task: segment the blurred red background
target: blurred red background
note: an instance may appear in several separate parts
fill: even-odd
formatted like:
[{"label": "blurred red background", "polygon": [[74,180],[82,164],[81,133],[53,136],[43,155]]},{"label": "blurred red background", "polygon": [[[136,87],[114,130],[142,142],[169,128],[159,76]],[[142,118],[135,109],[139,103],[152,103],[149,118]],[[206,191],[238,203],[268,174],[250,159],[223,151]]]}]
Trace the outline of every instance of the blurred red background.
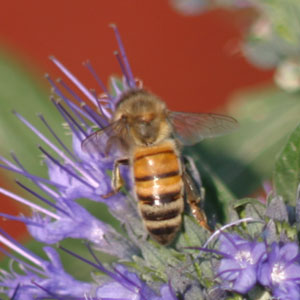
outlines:
[{"label": "blurred red background", "polygon": [[[81,63],[88,58],[105,82],[110,74],[120,73],[113,51],[117,47],[113,32],[107,25],[113,22],[118,25],[135,76],[143,80],[145,86],[164,99],[172,110],[193,111],[212,111],[220,108],[229,98],[231,94],[240,89],[248,88],[271,80],[272,72],[259,70],[248,64],[242,56],[235,51],[242,38],[242,31],[244,24],[238,21],[240,12],[215,11],[192,17],[183,16],[174,11],[167,1],[159,0],[112,0],[66,1],[55,0],[49,1],[28,0],[24,1],[3,1],[1,5],[0,18],[0,47],[5,49],[18,58],[29,71],[33,72],[39,82],[47,87],[43,74],[47,72],[56,76],[61,76],[47,57],[52,54],[61,61],[90,88],[97,85]],[[25,229],[16,222],[5,222],[5,229],[15,236],[23,234]],[[17,214],[17,209],[7,201],[9,208],[11,214]]]}]

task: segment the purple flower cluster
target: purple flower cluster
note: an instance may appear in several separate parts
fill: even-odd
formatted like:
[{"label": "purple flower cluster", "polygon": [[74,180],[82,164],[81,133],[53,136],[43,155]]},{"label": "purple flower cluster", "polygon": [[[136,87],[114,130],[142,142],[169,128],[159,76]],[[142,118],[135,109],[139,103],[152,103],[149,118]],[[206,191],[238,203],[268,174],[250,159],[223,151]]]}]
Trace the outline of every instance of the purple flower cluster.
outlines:
[{"label": "purple flower cluster", "polygon": [[271,289],[273,296],[277,299],[281,300],[285,299],[290,300],[300,300],[300,257],[299,248],[297,244],[293,243],[282,244],[282,245],[275,243],[271,245],[270,250],[265,261],[260,264],[258,271],[258,280],[260,284]]},{"label": "purple flower cluster", "polygon": [[[127,218],[134,213],[126,198],[121,194],[106,200],[102,196],[110,191],[110,180],[106,173],[107,169],[111,168],[113,161],[113,157],[105,157],[95,153],[83,153],[81,149],[81,143],[96,127],[102,128],[109,123],[116,105],[123,92],[133,88],[141,88],[141,84],[133,76],[117,28],[113,25],[120,52],[115,54],[121,68],[123,75],[122,79],[111,78],[111,85],[113,90],[110,94],[88,61],[85,65],[105,93],[100,96],[90,91],[68,70],[55,58],[51,57],[52,61],[91,103],[95,108],[93,109],[74,91],[62,80],[55,82],[48,75],[47,78],[60,101],[53,98],[52,101],[72,132],[72,148],[68,147],[57,135],[43,115],[39,115],[40,120],[49,132],[50,139],[30,123],[26,118],[15,112],[16,117],[41,139],[41,144],[38,148],[44,156],[48,171],[49,178],[45,178],[29,173],[17,157],[12,153],[12,161],[0,156],[0,167],[21,175],[35,185],[36,190],[17,180],[17,184],[29,194],[48,206],[47,208],[0,187],[0,193],[5,195],[31,208],[33,212],[31,216],[16,216],[0,213],[0,217],[25,223],[30,234],[36,240],[49,245],[59,242],[67,238],[82,239],[93,245],[94,249],[107,253],[123,260],[129,260],[138,252],[136,244],[128,239],[118,232],[110,225],[99,220],[77,203],[77,199],[84,198],[98,202],[104,202],[114,216],[118,218],[120,222],[125,223]],[[23,257],[23,260],[0,248],[0,250],[12,259],[10,273],[1,269],[0,280],[1,291],[13,300],[46,299],[95,299],[99,300],[112,299],[177,300],[176,296],[170,284],[160,284],[161,296],[135,274],[120,264],[110,270],[104,267],[97,259],[88,244],[87,248],[97,262],[93,263],[64,248],[70,254],[92,266],[106,275],[106,280],[92,283],[82,282],[75,279],[64,270],[57,252],[48,246],[43,249],[50,261],[42,259],[21,245],[0,228],[0,242]],[[95,113],[97,109],[101,114]]]},{"label": "purple flower cluster", "polygon": [[237,235],[233,235],[223,234],[220,238],[220,246],[219,250],[223,253],[224,257],[221,261],[218,271],[218,276],[224,281],[224,287],[243,294],[248,292],[256,283],[257,279],[257,268],[258,264],[266,252],[266,246],[262,243],[250,242],[241,238]]},{"label": "purple flower cluster", "polygon": [[134,273],[130,272],[122,265],[118,265],[111,271],[105,268],[98,260],[89,246],[87,247],[89,251],[95,259],[96,264],[66,249],[62,248],[65,251],[90,265],[107,275],[108,281],[100,286],[95,283],[89,283],[76,280],[72,276],[65,272],[58,254],[55,249],[48,247],[44,247],[44,251],[50,261],[44,260],[32,252],[25,248],[0,228],[0,241],[31,262],[30,264],[0,248],[1,251],[12,259],[12,261],[17,263],[22,272],[22,274],[14,270],[12,262],[9,272],[2,270],[0,276],[2,290],[12,299],[28,300],[35,299],[46,299],[50,296],[54,299],[78,299],[93,299],[97,300],[114,299],[120,299],[161,300],[177,300],[176,296],[171,286],[166,284],[161,286],[161,296],[159,296]]},{"label": "purple flower cluster", "polygon": [[[40,150],[48,170],[48,179],[29,173],[15,154],[11,153],[11,161],[0,156],[0,167],[20,175],[31,182],[30,187],[23,182],[17,181],[18,185],[26,192],[45,205],[40,205],[0,187],[0,193],[32,209],[32,216],[13,216],[0,212],[0,216],[9,220],[23,222],[34,239],[47,245],[52,245],[60,242],[67,238],[86,240],[87,255],[92,256],[93,262],[63,247],[59,248],[97,271],[93,282],[79,281],[66,272],[55,249],[49,246],[43,248],[48,260],[43,259],[21,245],[0,228],[0,242],[17,254],[17,256],[0,247],[0,251],[11,258],[10,271],[0,270],[0,291],[11,299],[16,300],[45,299],[76,300],[178,300],[167,274],[177,271],[181,268],[184,255],[173,250],[174,257],[169,258],[171,251],[140,240],[141,221],[135,207],[128,198],[121,194],[106,199],[102,196],[111,191],[110,180],[106,172],[113,165],[113,157],[106,157],[100,153],[83,153],[81,147],[82,141],[93,132],[94,128],[103,128],[109,124],[116,106],[123,93],[131,89],[141,88],[141,84],[133,76],[117,28],[113,26],[121,53],[115,53],[123,74],[123,79],[111,78],[112,92],[109,92],[88,61],[85,65],[104,93],[100,96],[89,90],[67,69],[56,58],[51,57],[52,61],[77,88],[85,98],[81,97],[62,80],[55,82],[48,75],[47,78],[59,100],[52,98],[53,103],[67,124],[72,134],[72,147],[68,147],[58,136],[42,114],[38,117],[47,129],[51,138],[45,135],[24,117],[14,111],[16,117],[41,140]],[[209,251],[222,255],[216,276],[223,290],[245,294],[258,284],[269,290],[276,299],[300,299],[300,260],[299,247],[294,243],[275,243],[271,245],[261,242],[246,240],[235,234],[222,234],[219,243],[219,250]],[[126,228],[126,234],[120,233],[111,226],[98,219],[77,202],[81,197],[97,202],[104,202],[112,213]],[[207,291],[202,292],[202,285],[193,278],[183,278],[179,276],[170,279],[177,278],[177,292],[185,299],[195,299],[183,296],[196,292],[199,299],[203,299]],[[122,263],[112,264],[108,267],[103,265],[94,253],[95,249],[113,256]],[[125,262],[129,262],[132,268],[124,267]],[[84,100],[86,98],[94,108],[93,110]],[[137,268],[136,261],[141,263]],[[162,270],[156,270],[162,265]],[[223,229],[230,227],[226,224]],[[154,276],[148,275],[151,271]],[[144,268],[144,272],[139,271]]]},{"label": "purple flower cluster", "polygon": [[300,298],[300,257],[299,246],[295,243],[280,243],[274,242],[269,246],[262,242],[252,241],[246,240],[235,234],[222,234],[220,241],[219,252],[223,257],[218,268],[217,275],[222,281],[221,285],[223,289],[243,294],[248,293],[257,283],[270,290],[275,299],[281,300],[286,299],[296,300]]},{"label": "purple flower cluster", "polygon": [[[96,296],[100,299],[129,299],[127,300],[135,299],[140,300],[144,299],[147,300],[178,300],[171,286],[167,284],[163,285],[160,290],[161,296],[157,296],[145,283],[141,281],[139,277],[135,273],[129,272],[123,265],[118,265],[115,269],[115,279],[105,284],[98,288],[96,292]],[[118,298],[116,298],[116,289],[118,292]]]},{"label": "purple flower cluster", "polygon": [[[72,276],[65,272],[60,260],[58,253],[52,247],[44,247],[44,251],[48,257],[50,261],[44,260],[32,252],[25,248],[6,233],[0,229],[0,241],[32,263],[30,264],[21,259],[19,259],[2,248],[0,248],[0,251],[9,256],[12,260],[10,272],[1,270],[0,278],[2,290],[6,295],[12,299],[30,300],[35,298],[44,299],[40,297],[46,297],[52,294],[63,296],[68,296],[89,295],[94,288],[95,290],[95,284],[81,282],[73,278]],[[22,272],[15,271],[13,264],[15,262],[17,263]]]}]

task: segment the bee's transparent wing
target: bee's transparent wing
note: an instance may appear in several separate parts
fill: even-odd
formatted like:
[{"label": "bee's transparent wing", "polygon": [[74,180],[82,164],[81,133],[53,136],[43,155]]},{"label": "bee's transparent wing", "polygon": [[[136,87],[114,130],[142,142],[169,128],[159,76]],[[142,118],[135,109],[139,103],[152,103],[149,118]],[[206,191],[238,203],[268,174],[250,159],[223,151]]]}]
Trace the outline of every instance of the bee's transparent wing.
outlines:
[{"label": "bee's transparent wing", "polygon": [[91,154],[99,154],[103,156],[122,157],[128,149],[128,137],[126,124],[121,120],[120,120],[110,124],[106,127],[95,132],[90,135],[82,141],[81,147],[84,152]]},{"label": "bee's transparent wing", "polygon": [[200,141],[205,138],[214,137],[222,135],[228,133],[232,131],[238,127],[238,122],[233,118],[228,116],[216,114],[206,113],[196,113],[174,112],[169,112],[168,117],[173,127],[175,135],[184,145],[192,145]]}]

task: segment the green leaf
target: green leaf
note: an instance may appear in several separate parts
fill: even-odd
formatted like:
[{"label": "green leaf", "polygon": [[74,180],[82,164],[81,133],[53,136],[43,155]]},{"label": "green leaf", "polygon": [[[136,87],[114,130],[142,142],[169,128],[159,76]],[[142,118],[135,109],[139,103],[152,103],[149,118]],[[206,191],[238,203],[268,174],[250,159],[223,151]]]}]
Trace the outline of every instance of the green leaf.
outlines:
[{"label": "green leaf", "polygon": [[244,199],[240,199],[234,202],[233,207],[235,209],[239,208],[248,204],[255,204],[260,205],[264,207],[264,204],[262,203],[258,200],[254,198],[242,198]]},{"label": "green leaf", "polygon": [[210,233],[198,224],[193,216],[184,215],[183,222],[184,231],[179,234],[178,238],[177,247],[183,247],[198,246],[202,245],[207,241],[209,234]]},{"label": "green leaf", "polygon": [[280,154],[275,164],[274,177],[274,184],[277,195],[282,196],[285,201],[292,205],[296,205],[296,199],[298,186],[300,181],[300,125],[298,125],[296,129],[292,132],[286,144]]},{"label": "green leaf", "polygon": [[272,219],[276,221],[284,222],[288,222],[288,210],[281,196],[276,196],[268,203],[267,208],[265,214],[265,216]]},{"label": "green leaf", "polygon": [[[265,207],[255,204],[247,204],[245,208],[245,217],[248,218],[252,218],[256,220],[263,220],[263,219],[265,212]],[[264,223],[258,222],[254,221],[256,222],[251,222],[247,223],[247,231],[251,236],[253,238],[257,238],[261,236],[262,231],[264,227]]]},{"label": "green leaf", "polygon": [[255,4],[262,12],[260,16],[254,23],[242,46],[244,55],[247,57],[250,62],[262,68],[267,68],[274,67],[287,57],[293,58],[299,56],[300,44],[300,25],[299,21],[300,3],[298,0],[254,0]]},{"label": "green leaf", "polygon": [[264,287],[256,286],[250,290],[248,294],[249,298],[247,299],[254,300],[268,300],[272,299],[272,297],[268,291],[265,291]]},{"label": "green leaf", "polygon": [[166,281],[168,280],[166,273],[166,267],[171,266],[177,266],[180,262],[180,254],[176,251],[174,249],[163,246],[153,241],[149,240],[142,243],[140,243],[140,247],[144,261],[145,265],[150,269],[151,269],[153,274],[158,277]]}]

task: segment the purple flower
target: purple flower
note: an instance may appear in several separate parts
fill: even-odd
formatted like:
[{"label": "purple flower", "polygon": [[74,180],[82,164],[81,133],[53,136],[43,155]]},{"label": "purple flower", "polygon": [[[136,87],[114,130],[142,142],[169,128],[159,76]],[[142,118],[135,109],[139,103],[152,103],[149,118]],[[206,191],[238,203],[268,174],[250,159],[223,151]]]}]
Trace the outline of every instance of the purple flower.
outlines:
[{"label": "purple flower", "polygon": [[[135,251],[135,247],[129,243],[109,225],[102,222],[93,216],[85,209],[74,201],[63,194],[53,190],[41,183],[34,181],[48,196],[52,201],[50,201],[36,192],[19,183],[20,186],[40,200],[46,203],[50,206],[54,208],[56,212],[51,211],[10,192],[0,188],[0,192],[16,200],[33,208],[34,212],[31,217],[15,217],[1,213],[0,215],[8,219],[21,221],[27,225],[28,230],[35,239],[47,244],[54,244],[66,238],[71,238],[84,239],[95,244],[99,250],[115,255],[122,258],[129,258]],[[59,183],[59,187],[66,184],[63,180],[62,176],[56,175]],[[21,170],[20,168],[5,160],[9,166],[17,170]],[[116,242],[115,247],[112,247],[111,242]],[[54,168],[51,163],[48,163],[49,166]],[[60,171],[55,167],[56,173]]]},{"label": "purple flower", "polygon": [[[84,153],[81,148],[82,141],[92,132],[95,127],[102,127],[108,124],[116,105],[124,91],[137,87],[137,83],[133,76],[117,29],[113,26],[119,46],[121,56],[116,52],[116,57],[120,64],[123,74],[122,81],[112,77],[111,82],[113,90],[110,94],[93,69],[90,63],[85,64],[88,69],[103,90],[105,94],[99,97],[90,91],[68,70],[56,58],[50,57],[53,62],[69,79],[95,108],[91,109],[77,93],[69,88],[67,84],[61,79],[57,84],[48,76],[47,77],[55,92],[62,101],[53,103],[62,116],[72,133],[72,149],[66,146],[63,141],[59,138],[43,116],[38,115],[42,122],[49,132],[50,138],[45,135],[25,118],[16,112],[15,114],[19,120],[39,137],[42,145],[38,147],[44,156],[48,169],[49,179],[37,176],[28,172],[16,156],[12,154],[12,162],[0,156],[0,167],[22,175],[33,182],[39,190],[33,190],[21,182],[17,182],[19,186],[39,200],[47,204],[48,209],[27,200],[0,187],[0,193],[4,194],[19,202],[28,206],[34,210],[32,217],[14,216],[0,213],[0,216],[25,223],[30,233],[36,240],[49,244],[56,243],[66,238],[84,239],[97,245],[97,249],[104,251],[122,258],[127,258],[135,252],[135,248],[110,226],[97,219],[75,201],[82,198],[98,202],[105,202],[113,215],[119,219],[122,223],[126,223],[126,218],[135,214],[121,193],[106,200],[101,196],[111,191],[110,178],[105,171],[112,168],[113,157],[104,157],[97,153]],[[71,98],[75,99],[78,103],[71,102]],[[115,248],[110,244],[115,242]],[[101,111],[101,115],[94,111]]]},{"label": "purple flower", "polygon": [[220,244],[219,251],[224,256],[221,260],[218,270],[218,275],[224,282],[222,283],[225,289],[237,292],[243,294],[247,293],[252,288],[253,288],[257,281],[257,271],[258,265],[264,256],[266,251],[265,244],[254,241],[248,241],[235,234],[222,234],[220,238]]},{"label": "purple flower", "polygon": [[[155,289],[145,282],[139,276],[122,265],[106,268],[100,263],[91,248],[110,254],[127,261],[132,260],[134,255],[140,255],[140,248],[137,252],[140,238],[141,222],[133,205],[123,195],[119,194],[106,200],[103,196],[111,191],[110,177],[106,173],[112,166],[115,157],[106,157],[100,153],[84,153],[81,148],[82,141],[92,133],[95,128],[102,128],[108,125],[117,104],[123,93],[130,89],[141,88],[141,84],[133,76],[117,29],[113,25],[121,54],[115,53],[123,73],[123,79],[111,78],[112,93],[108,91],[89,63],[84,64],[98,83],[105,94],[100,96],[90,91],[68,70],[55,58],[51,57],[52,62],[59,68],[94,107],[93,109],[74,91],[62,80],[55,82],[48,76],[46,76],[60,100],[51,99],[72,133],[72,147],[67,146],[56,134],[43,115],[38,116],[49,133],[48,137],[26,119],[15,111],[16,117],[30,130],[35,133],[41,142],[39,149],[43,155],[48,171],[48,178],[37,176],[28,172],[16,156],[12,153],[10,161],[0,156],[0,167],[21,175],[37,188],[33,189],[22,182],[16,182],[24,191],[38,200],[36,204],[1,187],[1,193],[31,208],[33,212],[31,216],[16,216],[0,213],[0,217],[25,223],[29,232],[36,240],[46,244],[53,244],[68,238],[82,239],[88,241],[87,248],[97,262],[93,263],[65,249],[61,248],[105,274],[105,279],[91,283],[80,282],[64,271],[57,252],[52,247],[45,247],[44,251],[50,260],[44,260],[25,248],[0,229],[0,241],[24,258],[21,259],[0,248],[0,250],[12,259],[10,272],[2,270],[0,276],[1,291],[14,300],[25,299],[74,299],[124,299],[159,300],[178,300],[170,284],[164,284],[162,280],[155,285]],[[112,214],[128,227],[127,232],[131,240],[116,231],[109,225],[97,219],[77,202],[81,197],[97,202],[105,202]],[[14,264],[18,264],[18,271],[14,269]],[[39,201],[46,205],[40,205]],[[24,261],[29,260],[30,264]],[[156,291],[160,290],[161,295]]]},{"label": "purple flower", "polygon": [[22,271],[22,274],[14,270],[12,263],[9,272],[1,270],[0,280],[1,280],[2,291],[9,297],[14,296],[14,300],[27,300],[35,299],[35,297],[46,297],[50,295],[47,291],[64,296],[77,296],[90,295],[95,288],[95,284],[82,282],[75,279],[67,273],[64,270],[57,252],[52,247],[44,247],[44,251],[48,257],[50,261],[44,260],[18,243],[11,237],[2,230],[0,228],[0,241],[19,254],[31,262],[33,264],[28,264],[23,260],[18,258],[1,248],[0,251],[13,259]]},{"label": "purple flower", "polygon": [[142,281],[140,279],[135,273],[129,272],[123,265],[119,265],[113,269],[116,276],[114,276],[114,280],[105,284],[98,288],[96,292],[96,296],[100,298],[104,298],[128,300],[148,300],[155,299],[156,295],[153,290],[152,290]]},{"label": "purple flower", "polygon": [[157,296],[155,292],[144,282],[134,273],[130,272],[122,265],[119,265],[113,269],[116,276],[114,276],[114,280],[107,283],[98,288],[96,294],[101,299],[105,299],[134,300],[178,300],[170,284],[166,284],[162,285],[160,291],[162,296]]},{"label": "purple flower", "polygon": [[103,284],[103,279],[98,279],[101,281],[101,285],[97,288],[95,293],[96,299],[103,300],[110,300],[114,299],[119,300],[178,300],[172,288],[171,284],[163,284],[160,289],[161,293],[161,297],[156,294],[152,288],[140,279],[138,275],[128,270],[125,266],[121,265],[116,265],[112,271],[108,270],[97,258],[94,253],[92,249],[88,246],[89,253],[95,258],[96,264],[90,261],[67,249],[60,247],[62,250],[77,258],[94,267],[111,278],[105,281]]},{"label": "purple flower", "polygon": [[[2,290],[7,296],[16,300],[47,299],[50,295],[55,299],[65,299],[64,296],[74,299],[91,299],[104,300],[108,299],[131,300],[178,300],[170,284],[161,286],[161,296],[157,295],[152,288],[139,278],[135,273],[128,271],[126,267],[122,265],[118,265],[111,271],[106,268],[99,262],[91,248],[87,246],[88,251],[96,259],[96,264],[80,256],[69,250],[60,247],[61,249],[97,269],[106,275],[105,282],[102,278],[101,283],[87,283],[76,280],[72,276],[65,272],[57,252],[52,247],[44,247],[44,251],[49,259],[48,261],[41,258],[29,250],[25,248],[6,233],[0,229],[0,242],[1,242],[31,262],[30,264],[8,252],[0,247],[0,251],[12,259],[10,272],[0,270],[0,277]],[[19,268],[22,272],[13,270],[13,262],[17,263]]]},{"label": "purple flower", "polygon": [[[27,227],[31,235],[38,241],[48,244],[53,244],[70,237],[73,238],[86,240],[94,244],[99,250],[121,258],[129,258],[136,252],[135,247],[131,244],[111,227],[111,226],[97,219],[81,206],[75,202],[69,200],[68,207],[68,215],[60,214],[57,215],[61,218],[57,220],[52,220],[48,217],[45,217],[35,212],[30,220],[34,221],[33,225],[27,223]],[[63,201],[67,202],[66,199]]]},{"label": "purple flower", "polygon": [[177,298],[173,289],[171,285],[170,284],[166,284],[162,286],[160,290],[161,295],[162,296],[154,300],[175,300],[179,299]]},{"label": "purple flower", "polygon": [[258,280],[260,284],[271,289],[273,296],[277,299],[281,300],[285,299],[290,300],[295,300],[300,299],[300,269],[299,258],[300,258],[298,245],[295,243],[287,243],[282,245],[277,243],[273,243],[270,248],[270,250],[267,255],[267,259],[259,266],[258,273]]},{"label": "purple flower", "polygon": [[[48,75],[47,77],[54,91],[61,101],[51,100],[63,118],[72,134],[72,148],[68,147],[56,134],[44,116],[39,115],[40,120],[49,132],[48,137],[29,122],[26,118],[15,112],[16,117],[27,127],[39,137],[42,145],[38,147],[44,157],[48,170],[48,179],[29,173],[16,156],[12,153],[12,161],[0,156],[0,167],[18,174],[23,175],[26,180],[30,180],[38,189],[32,189],[22,182],[16,183],[33,197],[47,205],[46,208],[30,201],[5,189],[0,188],[0,193],[5,195],[29,207],[33,210],[32,216],[16,216],[0,213],[0,217],[25,223],[30,233],[36,240],[48,244],[56,243],[66,238],[83,239],[92,243],[96,249],[127,260],[137,253],[136,246],[109,225],[101,222],[75,201],[82,198],[98,202],[105,202],[114,216],[124,223],[127,218],[134,215],[132,207],[129,208],[124,196],[120,194],[107,200],[101,196],[111,191],[110,177],[105,172],[112,167],[113,157],[104,157],[97,153],[84,153],[81,148],[82,141],[93,132],[94,128],[101,128],[107,125],[118,102],[123,92],[141,85],[134,79],[117,29],[113,26],[119,46],[120,54],[115,53],[123,73],[122,80],[111,78],[112,94],[108,91],[93,69],[90,63],[86,63],[87,68],[99,84],[105,94],[99,97],[88,89],[68,70],[55,57],[50,58],[53,62],[68,78],[94,107],[93,109],[74,91],[61,79],[57,84]],[[38,268],[30,266],[23,261],[9,255],[18,262],[24,274],[19,274],[12,269],[10,273],[2,271],[1,284],[7,288],[7,294],[11,297],[15,294],[14,299],[21,299],[48,296],[52,293],[58,297],[63,295],[81,297],[90,297],[90,289],[93,284],[80,283],[64,272],[56,252],[52,248],[46,247],[45,251],[52,262],[44,261],[23,247],[3,232],[0,241],[6,244],[19,253],[33,262]],[[78,101],[75,104],[71,99]],[[97,109],[101,114],[95,113]]]}]

